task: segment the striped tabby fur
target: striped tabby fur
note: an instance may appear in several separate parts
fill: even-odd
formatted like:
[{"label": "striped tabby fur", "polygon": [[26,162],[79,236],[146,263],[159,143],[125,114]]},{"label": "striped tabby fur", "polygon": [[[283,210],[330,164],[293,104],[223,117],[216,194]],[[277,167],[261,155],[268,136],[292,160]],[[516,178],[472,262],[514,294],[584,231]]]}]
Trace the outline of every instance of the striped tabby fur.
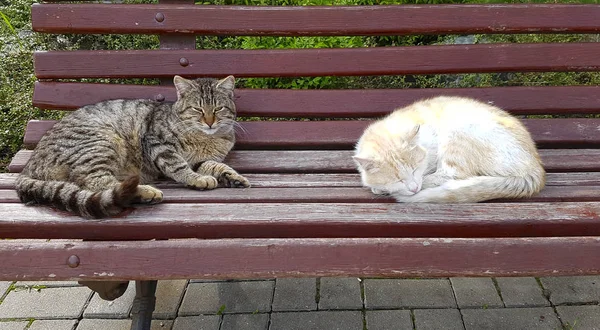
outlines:
[{"label": "striped tabby fur", "polygon": [[162,175],[196,189],[212,189],[218,187],[248,187],[250,182],[222,162],[234,145],[234,130],[236,111],[233,100],[234,78],[230,76],[222,80],[210,79],[189,80],[176,76],[174,80],[178,97],[176,103],[161,103],[149,100],[113,100],[83,107],[67,116],[53,127],[41,140],[17,181],[16,189],[21,200],[26,203],[51,204],[60,209],[76,213],[85,217],[97,218],[115,215],[133,203],[144,203],[153,204],[162,201],[163,195],[159,189],[139,183],[151,182]]}]

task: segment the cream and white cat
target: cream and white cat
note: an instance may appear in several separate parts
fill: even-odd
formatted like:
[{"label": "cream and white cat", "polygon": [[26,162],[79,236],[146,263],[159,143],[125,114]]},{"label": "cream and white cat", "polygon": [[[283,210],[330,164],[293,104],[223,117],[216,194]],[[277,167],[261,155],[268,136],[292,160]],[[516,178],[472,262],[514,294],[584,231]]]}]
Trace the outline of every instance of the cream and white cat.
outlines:
[{"label": "cream and white cat", "polygon": [[528,197],[540,191],[545,186],[545,173],[535,145],[528,131],[520,121],[499,108],[469,98],[440,96],[431,99],[419,101],[404,108],[398,109],[385,118],[370,125],[357,143],[354,159],[358,166],[363,185],[370,188],[376,194],[389,194],[401,202],[460,203],[477,202],[491,199]]}]

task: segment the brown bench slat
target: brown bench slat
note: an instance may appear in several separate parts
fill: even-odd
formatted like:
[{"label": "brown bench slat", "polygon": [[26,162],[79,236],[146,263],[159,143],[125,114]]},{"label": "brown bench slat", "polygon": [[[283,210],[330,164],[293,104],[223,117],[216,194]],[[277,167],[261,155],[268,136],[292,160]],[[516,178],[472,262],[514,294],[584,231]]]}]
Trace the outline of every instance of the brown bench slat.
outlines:
[{"label": "brown bench slat", "polygon": [[[359,174],[355,173],[304,174],[251,174],[244,174],[252,184],[252,188],[303,188],[326,187],[361,187]],[[600,186],[600,172],[576,172],[574,173],[547,173],[546,186]],[[0,173],[0,189],[13,189],[18,173]],[[182,185],[173,181],[159,181],[153,184],[161,189],[182,188]]]},{"label": "brown bench slat", "polygon": [[[0,241],[0,251],[9,267],[0,267],[0,280],[72,280],[83,279],[124,280],[204,278],[242,279],[299,276],[424,277],[469,276],[486,274],[490,276],[546,276],[600,274],[600,258],[596,252],[600,247],[600,239],[596,237],[565,237],[561,238],[496,238],[464,239],[409,238],[333,239],[255,239],[162,241],[140,242],[20,242]],[[65,262],[73,254],[82,262],[78,268],[69,268]]]},{"label": "brown bench slat", "polygon": [[[374,75],[494,72],[531,71],[598,71],[600,67],[600,43],[538,43],[534,44],[490,44],[399,47],[319,49],[247,50],[139,50],[117,51],[62,51],[38,52],[34,55],[36,76],[41,79],[74,78],[100,78],[171,77],[176,74],[188,76],[223,76],[231,74],[241,77],[287,76]],[[182,58],[187,59],[188,66],[179,65]]]},{"label": "brown bench slat", "polygon": [[[511,5],[387,6],[286,7],[204,6],[78,4],[33,4],[32,9],[33,29],[38,32],[61,33],[123,33],[152,34],[179,33],[217,35],[294,36],[329,35],[390,35],[413,34],[522,33],[595,33],[600,32],[600,26],[597,19],[600,15],[600,5],[551,5],[533,6]],[[163,13],[163,21],[156,21],[156,13]]]},{"label": "brown bench slat", "polygon": [[[310,150],[292,151],[275,150],[271,151],[254,151],[238,150],[231,152],[225,162],[242,173],[266,173],[270,174],[281,173],[356,173],[356,166],[351,158],[353,151]],[[600,149],[541,149],[540,154],[546,170],[550,172],[600,172]],[[22,150],[16,154],[8,168],[10,172],[20,172],[31,156],[32,151]]]},{"label": "brown bench slat", "polygon": [[[369,190],[359,187],[326,187],[296,188],[284,187],[240,189],[218,189],[210,191],[198,191],[185,188],[163,189],[164,195],[164,203],[196,203],[200,204],[213,203],[368,203],[372,202],[381,203],[395,203],[393,198],[373,195]],[[493,202],[516,202],[520,203],[539,202],[583,202],[600,201],[600,186],[549,186],[533,198],[512,200],[498,200]],[[12,190],[0,190],[0,203],[19,203],[16,191]]]},{"label": "brown bench slat", "polygon": [[[266,148],[305,149],[309,148],[330,149],[352,149],[370,121],[253,121],[240,123],[242,128],[237,129],[236,149],[261,149]],[[555,118],[553,119],[524,119],[523,121],[530,131],[538,146],[544,148],[574,148],[595,147],[600,145],[600,119],[580,118]],[[24,143],[27,148],[35,147],[43,135],[57,122],[32,120],[28,123],[24,139]]]},{"label": "brown bench slat", "polygon": [[[587,114],[600,112],[600,86],[556,86],[552,87],[513,87],[434,89],[322,90],[298,90],[236,89],[235,98],[239,116],[282,117],[319,117],[323,118],[338,117],[376,117],[385,115],[396,108],[410,104],[416,100],[441,95],[450,95],[471,97],[494,104],[517,115],[546,114]],[[110,99],[160,99],[159,94],[168,101],[176,101],[176,93],[174,87],[113,84],[46,82],[35,82],[33,104],[39,108],[68,110]]]},{"label": "brown bench slat", "polygon": [[600,202],[582,202],[577,203],[514,203],[445,204],[355,203],[337,203],[316,205],[309,203],[248,203],[230,204],[222,203],[194,204],[180,203],[138,207],[121,216],[107,220],[94,220],[86,219],[44,206],[26,206],[20,203],[2,203],[4,217],[0,219],[0,238],[41,238],[119,240],[182,238],[275,238],[298,237],[505,237],[600,236]]}]

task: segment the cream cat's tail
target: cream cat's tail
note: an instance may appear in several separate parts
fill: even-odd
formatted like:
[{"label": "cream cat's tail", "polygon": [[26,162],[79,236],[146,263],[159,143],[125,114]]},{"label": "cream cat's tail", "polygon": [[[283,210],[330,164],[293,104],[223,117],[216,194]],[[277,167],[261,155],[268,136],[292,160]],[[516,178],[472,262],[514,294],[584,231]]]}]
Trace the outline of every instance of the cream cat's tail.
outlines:
[{"label": "cream cat's tail", "polygon": [[110,216],[120,213],[123,209],[131,204],[138,197],[138,192],[139,176],[133,176],[123,181],[120,185],[113,188],[97,192],[86,190],[71,182],[57,181],[48,181],[38,180],[22,174],[16,179],[16,190],[19,197],[23,203],[50,204],[62,210],[66,210],[88,218],[98,218]]},{"label": "cream cat's tail", "polygon": [[424,189],[412,196],[395,196],[398,202],[450,203],[472,203],[495,199],[512,198],[520,198],[529,197],[539,192],[545,186],[545,174],[538,175],[540,176],[529,175],[522,177],[503,177],[481,176],[474,177],[462,180],[451,180],[441,185],[441,186]]}]

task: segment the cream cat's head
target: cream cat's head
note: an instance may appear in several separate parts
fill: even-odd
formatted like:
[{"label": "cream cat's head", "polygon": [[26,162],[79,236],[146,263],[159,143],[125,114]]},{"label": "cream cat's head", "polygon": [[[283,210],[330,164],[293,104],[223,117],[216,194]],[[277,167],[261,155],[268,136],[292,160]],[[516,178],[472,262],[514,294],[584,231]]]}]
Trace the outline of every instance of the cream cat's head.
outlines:
[{"label": "cream cat's head", "polygon": [[427,151],[416,143],[416,136],[420,127],[417,126],[402,136],[391,137],[372,130],[367,130],[357,145],[356,153],[353,158],[357,165],[364,186],[371,188],[372,192],[376,194],[407,195],[413,195],[421,190],[423,175],[426,168],[426,161]]}]

